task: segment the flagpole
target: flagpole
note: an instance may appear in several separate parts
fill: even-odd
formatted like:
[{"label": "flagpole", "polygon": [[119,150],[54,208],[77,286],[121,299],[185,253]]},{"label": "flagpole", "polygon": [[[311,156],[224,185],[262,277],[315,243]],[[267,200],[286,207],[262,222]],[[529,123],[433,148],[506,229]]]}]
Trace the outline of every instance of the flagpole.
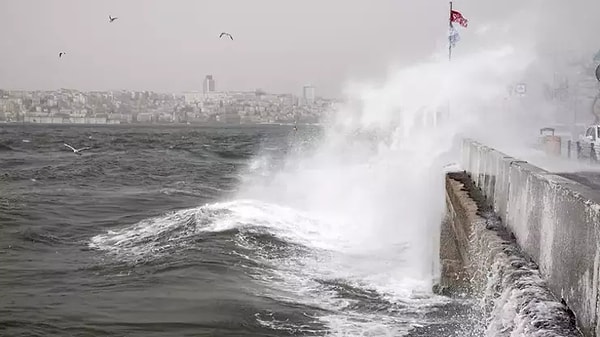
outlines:
[{"label": "flagpole", "polygon": [[[449,18],[449,28],[451,32],[452,24],[452,16],[453,4],[451,0],[449,3],[450,10],[448,18]],[[450,40],[451,39],[448,39],[449,45],[449,61],[451,61],[452,49],[452,44]]]},{"label": "flagpole", "polygon": [[[450,11],[448,16],[449,24],[449,33],[451,32],[452,26],[452,13],[453,5],[452,1],[449,1],[449,7]],[[452,50],[452,42],[450,38],[448,38],[449,47],[448,48],[448,52],[449,62],[451,62]],[[446,115],[444,119],[449,119],[450,113],[450,97],[448,97],[447,100],[447,104]]]}]

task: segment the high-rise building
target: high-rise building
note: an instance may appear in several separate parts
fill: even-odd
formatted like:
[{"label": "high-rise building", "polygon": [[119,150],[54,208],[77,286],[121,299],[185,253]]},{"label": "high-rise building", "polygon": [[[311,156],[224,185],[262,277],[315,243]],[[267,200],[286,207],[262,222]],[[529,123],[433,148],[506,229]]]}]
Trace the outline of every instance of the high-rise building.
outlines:
[{"label": "high-rise building", "polygon": [[204,81],[203,88],[203,93],[205,94],[209,92],[214,92],[215,90],[215,80],[214,80],[212,75],[207,75]]},{"label": "high-rise building", "polygon": [[303,95],[304,101],[305,103],[310,105],[315,103],[315,87],[311,85],[308,85],[303,87]]}]

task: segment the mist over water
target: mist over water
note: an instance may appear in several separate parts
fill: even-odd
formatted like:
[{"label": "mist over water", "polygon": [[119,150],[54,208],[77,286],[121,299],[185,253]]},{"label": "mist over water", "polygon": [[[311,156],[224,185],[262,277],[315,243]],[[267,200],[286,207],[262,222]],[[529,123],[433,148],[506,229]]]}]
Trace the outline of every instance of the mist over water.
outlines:
[{"label": "mist over water", "polygon": [[[268,174],[260,173],[268,178],[252,182],[242,188],[242,196],[276,203],[307,212],[329,224],[315,229],[321,235],[338,244],[341,251],[367,255],[367,261],[377,261],[382,258],[392,258],[393,263],[379,267],[370,262],[363,273],[371,279],[383,278],[386,287],[396,288],[405,294],[407,290],[429,290],[434,276],[435,242],[444,210],[444,165],[459,159],[457,143],[463,135],[493,136],[486,124],[493,123],[495,129],[510,130],[510,125],[501,125],[495,104],[501,100],[507,82],[528,64],[508,46],[455,58],[451,63],[439,58],[392,72],[383,83],[349,85],[347,92],[348,103],[332,113],[324,125],[324,133],[314,148],[288,155],[283,166]],[[406,289],[405,283],[411,284],[415,289]],[[358,274],[361,266],[355,265]]]}]

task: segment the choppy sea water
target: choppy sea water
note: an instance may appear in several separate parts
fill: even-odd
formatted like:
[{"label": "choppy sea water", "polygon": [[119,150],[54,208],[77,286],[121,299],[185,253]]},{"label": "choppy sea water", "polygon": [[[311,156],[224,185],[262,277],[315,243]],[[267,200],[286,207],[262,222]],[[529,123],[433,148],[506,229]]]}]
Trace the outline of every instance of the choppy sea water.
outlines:
[{"label": "choppy sea water", "polygon": [[[268,153],[273,163],[281,162],[297,143],[309,144],[319,131],[305,126],[297,132],[285,126],[237,127],[105,127],[9,125],[0,128],[0,336],[422,336],[476,336],[470,302],[436,296],[428,292],[414,292],[396,278],[377,278],[369,270],[392,269],[402,261],[401,251],[372,260],[369,255],[352,254],[321,234],[328,224],[312,214],[283,204],[238,197],[238,191],[261,154]],[[92,146],[79,157],[63,146],[64,141],[76,147]]]}]

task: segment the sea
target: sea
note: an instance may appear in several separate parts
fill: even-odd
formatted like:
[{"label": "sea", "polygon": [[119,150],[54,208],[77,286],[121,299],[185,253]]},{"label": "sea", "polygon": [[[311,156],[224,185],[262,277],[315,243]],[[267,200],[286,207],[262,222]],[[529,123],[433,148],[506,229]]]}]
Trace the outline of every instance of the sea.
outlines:
[{"label": "sea", "polygon": [[[424,224],[441,217],[438,197],[431,205],[417,206],[429,197],[416,195],[417,185],[428,184],[416,176],[423,170],[419,161],[407,164],[383,159],[396,156],[383,148],[389,141],[358,133],[331,136],[320,126],[263,125],[259,126],[97,126],[0,124],[0,336],[413,336],[478,336],[480,330],[474,300],[437,296],[431,291],[432,247],[427,238],[437,235]],[[91,148],[76,154],[63,144]],[[435,176],[435,194],[443,183],[442,174]]]}]

